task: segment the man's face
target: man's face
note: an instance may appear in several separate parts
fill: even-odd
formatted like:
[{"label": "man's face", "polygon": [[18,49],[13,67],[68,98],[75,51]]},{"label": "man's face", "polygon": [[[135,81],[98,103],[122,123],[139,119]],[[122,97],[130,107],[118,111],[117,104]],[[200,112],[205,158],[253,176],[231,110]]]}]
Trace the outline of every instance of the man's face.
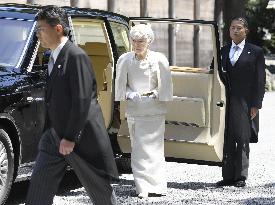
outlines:
[{"label": "man's face", "polygon": [[56,26],[52,26],[48,24],[45,20],[39,20],[37,23],[37,32],[36,34],[41,43],[42,47],[46,48],[50,48],[50,49],[54,48],[55,45],[57,40],[58,40],[59,35],[57,31]]},{"label": "man's face", "polygon": [[231,22],[230,29],[230,35],[231,39],[235,42],[234,43],[238,44],[246,38],[246,36],[248,29],[244,26],[243,22],[236,20],[235,20]]}]

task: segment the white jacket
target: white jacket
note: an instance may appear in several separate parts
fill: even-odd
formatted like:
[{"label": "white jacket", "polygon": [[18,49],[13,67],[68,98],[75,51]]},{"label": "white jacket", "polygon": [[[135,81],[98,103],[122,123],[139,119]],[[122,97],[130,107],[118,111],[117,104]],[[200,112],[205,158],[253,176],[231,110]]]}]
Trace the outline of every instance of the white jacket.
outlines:
[{"label": "white jacket", "polygon": [[[158,52],[148,51],[147,59],[152,67],[157,70],[157,86],[156,90],[158,95],[158,101],[172,101],[173,97],[173,89],[171,76],[171,72],[169,68],[169,64],[167,58],[162,54]],[[126,93],[129,89],[127,80],[128,73],[131,72],[131,67],[135,58],[135,52],[129,52],[120,56],[118,60],[116,68],[115,91],[115,101],[126,101]]]}]

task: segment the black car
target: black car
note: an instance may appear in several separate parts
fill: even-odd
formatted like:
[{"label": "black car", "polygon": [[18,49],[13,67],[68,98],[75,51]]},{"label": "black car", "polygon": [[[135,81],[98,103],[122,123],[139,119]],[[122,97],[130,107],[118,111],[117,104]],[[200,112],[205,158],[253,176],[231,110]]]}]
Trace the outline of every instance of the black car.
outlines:
[{"label": "black car", "polygon": [[[111,140],[115,156],[128,157],[131,151],[129,135],[125,115],[124,103],[114,102],[114,92],[115,66],[117,60],[120,55],[131,50],[128,37],[129,27],[133,24],[150,22],[156,33],[156,40],[152,48],[167,54],[167,33],[172,26],[177,36],[177,60],[171,68],[174,88],[174,100],[168,103],[168,112],[166,118],[165,149],[166,157],[171,160],[187,159],[218,163],[223,160],[223,148],[226,106],[225,87],[219,75],[223,72],[220,64],[219,41],[216,23],[211,21],[198,21],[161,18],[157,19],[149,18],[130,18],[110,12],[91,9],[64,7],[69,15],[70,29],[69,39],[83,49],[90,58],[96,75],[99,102],[102,108],[106,126]],[[41,47],[35,32],[36,23],[35,16],[41,7],[37,6],[14,4],[0,4],[0,146],[0,201],[2,205],[8,196],[12,183],[18,179],[18,174],[22,169],[32,166],[37,152],[37,146],[44,127],[45,112],[44,101],[44,93],[47,65],[50,51]],[[129,162],[122,157],[118,165],[129,165],[121,162]]]}]

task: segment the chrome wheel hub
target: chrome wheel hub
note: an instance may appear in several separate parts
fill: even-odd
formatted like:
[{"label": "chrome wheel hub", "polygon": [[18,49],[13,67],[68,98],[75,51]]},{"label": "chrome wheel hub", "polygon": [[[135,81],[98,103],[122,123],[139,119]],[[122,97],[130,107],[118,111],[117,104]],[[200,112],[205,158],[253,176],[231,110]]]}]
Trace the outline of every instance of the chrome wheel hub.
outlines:
[{"label": "chrome wheel hub", "polygon": [[4,186],[5,187],[8,174],[8,162],[7,151],[3,143],[1,141],[0,143],[0,192],[3,191]]}]

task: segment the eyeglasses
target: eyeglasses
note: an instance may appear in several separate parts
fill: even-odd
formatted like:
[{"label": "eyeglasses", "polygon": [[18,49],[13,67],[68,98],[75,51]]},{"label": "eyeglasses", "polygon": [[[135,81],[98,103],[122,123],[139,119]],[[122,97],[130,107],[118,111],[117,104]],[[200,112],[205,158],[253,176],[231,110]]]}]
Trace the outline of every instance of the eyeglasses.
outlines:
[{"label": "eyeglasses", "polygon": [[43,27],[36,27],[35,30],[37,33],[43,31],[45,31],[45,28]]},{"label": "eyeglasses", "polygon": [[147,43],[148,42],[144,39],[132,39],[132,44],[138,44],[143,45]]}]

